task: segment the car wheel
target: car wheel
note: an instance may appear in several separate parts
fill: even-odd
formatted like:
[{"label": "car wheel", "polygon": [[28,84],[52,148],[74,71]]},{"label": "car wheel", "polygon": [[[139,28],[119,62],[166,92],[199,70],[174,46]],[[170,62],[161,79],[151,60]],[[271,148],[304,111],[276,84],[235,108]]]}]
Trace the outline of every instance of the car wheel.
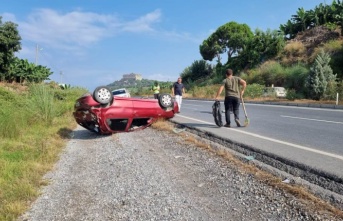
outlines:
[{"label": "car wheel", "polygon": [[173,103],[172,98],[170,94],[160,94],[158,98],[159,103],[162,108],[168,108],[173,106]]},{"label": "car wheel", "polygon": [[108,87],[104,86],[100,86],[95,89],[93,93],[93,99],[99,103],[102,104],[108,104],[112,102],[113,100],[113,96],[111,91]]}]

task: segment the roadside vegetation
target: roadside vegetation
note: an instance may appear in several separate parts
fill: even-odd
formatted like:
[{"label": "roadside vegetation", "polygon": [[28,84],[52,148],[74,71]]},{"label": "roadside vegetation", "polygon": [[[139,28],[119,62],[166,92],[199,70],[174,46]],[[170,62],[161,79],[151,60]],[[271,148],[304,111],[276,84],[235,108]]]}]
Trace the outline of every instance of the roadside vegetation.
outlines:
[{"label": "roadside vegetation", "polygon": [[0,103],[1,103],[0,116],[0,220],[14,220],[27,209],[29,205],[39,194],[39,189],[47,183],[42,180],[42,176],[51,169],[56,162],[61,151],[64,147],[70,135],[71,130],[75,128],[75,121],[72,117],[73,106],[76,99],[83,94],[86,90],[79,88],[71,88],[67,90],[63,90],[55,84],[31,84],[27,86],[23,86],[19,84],[0,84]]}]

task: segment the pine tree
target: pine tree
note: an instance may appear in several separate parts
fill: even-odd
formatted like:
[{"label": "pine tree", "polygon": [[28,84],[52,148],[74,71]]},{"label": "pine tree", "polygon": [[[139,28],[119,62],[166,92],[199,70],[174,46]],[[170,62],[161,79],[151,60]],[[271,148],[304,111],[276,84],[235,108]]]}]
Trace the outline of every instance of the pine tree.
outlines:
[{"label": "pine tree", "polygon": [[305,85],[309,93],[310,98],[315,100],[319,100],[324,97],[328,89],[331,93],[332,85],[334,85],[336,81],[336,75],[334,75],[332,70],[329,64],[330,60],[331,60],[330,55],[322,50],[317,56],[313,65],[310,69],[310,73],[308,77]]}]

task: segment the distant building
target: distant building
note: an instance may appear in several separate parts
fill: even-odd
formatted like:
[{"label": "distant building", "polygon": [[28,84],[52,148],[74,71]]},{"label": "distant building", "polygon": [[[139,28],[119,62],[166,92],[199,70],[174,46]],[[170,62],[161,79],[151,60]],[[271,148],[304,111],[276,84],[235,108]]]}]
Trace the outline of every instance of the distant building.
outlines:
[{"label": "distant building", "polygon": [[142,80],[142,76],[140,74],[136,74],[132,73],[130,74],[124,74],[122,80],[122,81],[129,80]]}]

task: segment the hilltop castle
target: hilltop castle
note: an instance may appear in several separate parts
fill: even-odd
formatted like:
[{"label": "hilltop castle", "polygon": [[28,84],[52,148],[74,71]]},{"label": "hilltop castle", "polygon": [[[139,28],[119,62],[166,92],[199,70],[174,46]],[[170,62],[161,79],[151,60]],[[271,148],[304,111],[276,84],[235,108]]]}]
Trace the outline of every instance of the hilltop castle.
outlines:
[{"label": "hilltop castle", "polygon": [[131,80],[140,80],[138,81],[142,80],[142,78],[141,74],[136,74],[132,73],[130,74],[124,74],[122,80],[120,81]]}]

